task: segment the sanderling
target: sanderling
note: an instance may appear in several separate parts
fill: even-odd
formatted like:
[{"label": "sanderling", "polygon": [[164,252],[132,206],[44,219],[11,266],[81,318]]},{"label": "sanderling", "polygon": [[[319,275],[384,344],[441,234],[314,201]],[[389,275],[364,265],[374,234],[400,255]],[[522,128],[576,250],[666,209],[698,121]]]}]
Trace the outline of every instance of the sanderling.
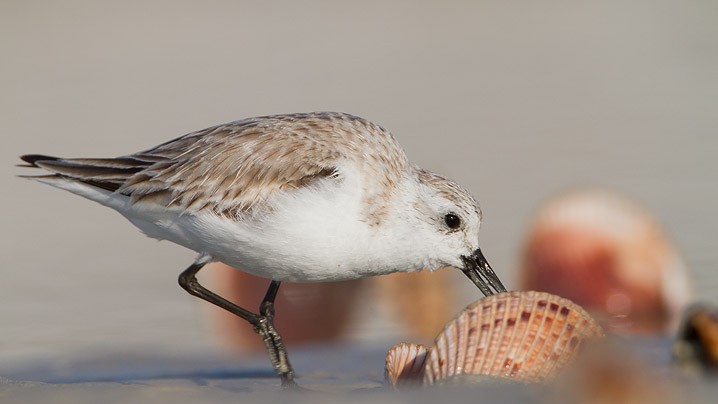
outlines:
[{"label": "sanderling", "polygon": [[[181,274],[178,281],[185,290],[248,321],[265,342],[273,366],[285,387],[297,385],[281,337],[273,325],[275,297],[281,282],[316,282],[354,279],[401,271],[405,272],[449,266],[459,268],[487,295],[506,290],[483,256],[478,239],[482,211],[472,196],[452,181],[410,163],[400,145],[388,131],[364,119],[343,113],[320,112],[248,118],[194,132],[138,153],[115,158],[61,158],[29,154],[21,157],[30,166],[49,170],[49,175],[27,177],[68,191],[115,209],[151,238],[171,241],[200,253],[196,261]],[[257,314],[219,297],[198,283],[195,275],[205,264],[216,260],[272,281]]]}]

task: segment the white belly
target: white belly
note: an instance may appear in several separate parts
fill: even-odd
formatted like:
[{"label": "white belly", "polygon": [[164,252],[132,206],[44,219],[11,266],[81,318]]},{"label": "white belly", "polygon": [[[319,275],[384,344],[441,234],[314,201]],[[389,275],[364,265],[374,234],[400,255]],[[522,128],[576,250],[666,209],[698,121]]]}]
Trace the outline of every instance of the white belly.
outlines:
[{"label": "white belly", "polygon": [[100,203],[119,212],[150,237],[174,242],[241,270],[263,277],[281,281],[314,282],[353,279],[394,272],[438,267],[440,263],[432,261],[425,240],[399,217],[395,223],[391,221],[401,209],[391,213],[381,226],[370,226],[363,218],[361,183],[347,170],[341,181],[327,181],[319,187],[292,191],[274,197],[272,211],[262,218],[245,221],[236,221],[208,213],[186,213],[152,204],[131,204],[129,197],[63,178],[38,179],[41,181]]},{"label": "white belly", "polygon": [[387,240],[392,237],[385,228],[369,226],[365,221],[361,220],[360,199],[356,191],[344,183],[344,187],[326,187],[295,192],[276,199],[272,212],[263,217],[248,221],[236,221],[212,214],[180,214],[171,211],[155,212],[141,212],[134,208],[122,213],[150,237],[172,241],[251,274],[280,281],[305,282],[315,282],[353,279],[398,271],[412,270],[419,266],[392,248]]}]

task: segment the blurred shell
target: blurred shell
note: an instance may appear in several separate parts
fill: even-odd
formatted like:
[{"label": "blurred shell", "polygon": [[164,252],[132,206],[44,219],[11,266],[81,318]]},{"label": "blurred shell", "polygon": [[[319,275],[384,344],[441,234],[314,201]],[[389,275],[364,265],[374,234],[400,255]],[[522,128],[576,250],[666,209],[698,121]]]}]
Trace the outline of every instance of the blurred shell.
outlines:
[{"label": "blurred shell", "polygon": [[507,378],[527,382],[541,381],[550,378],[573,357],[582,341],[588,338],[604,335],[601,327],[583,309],[570,301],[551,294],[539,292],[511,292],[494,295],[481,299],[469,306],[454,320],[448,324],[444,330],[436,339],[426,361],[424,373],[424,383],[430,385],[436,382],[456,375],[469,374]]},{"label": "blurred shell", "polygon": [[424,370],[426,355],[428,351],[425,346],[418,344],[400,343],[392,348],[387,354],[386,359],[385,376],[390,385],[394,387],[411,384],[421,384],[424,374]]},{"label": "blurred shell", "polygon": [[718,371],[718,308],[700,304],[689,309],[686,314],[686,319],[673,348],[674,358],[681,370],[689,374],[712,373]]},{"label": "blurred shell", "polygon": [[455,316],[457,309],[461,307],[456,302],[455,280],[456,270],[443,269],[436,271],[418,271],[407,273],[398,273],[372,278],[371,283],[375,285],[378,292],[379,306],[388,315],[390,323],[401,329],[406,335],[426,343],[431,342],[443,328],[447,322]]},{"label": "blurred shell", "polygon": [[662,229],[659,222],[643,206],[619,193],[602,188],[586,188],[563,193],[552,198],[538,210],[526,238],[521,259],[519,274],[520,288],[524,290],[539,290],[563,296],[580,305],[593,314],[607,331],[612,333],[653,335],[672,334],[676,331],[681,314],[692,296],[688,273],[677,249]]},{"label": "blurred shell", "polygon": [[[351,313],[356,307],[366,280],[321,283],[288,283],[280,288],[274,305],[282,308],[283,314],[275,319],[275,325],[281,330],[284,343],[294,345],[332,341],[341,338],[352,318]],[[209,264],[207,268],[212,288],[218,294],[243,307],[250,307],[263,299],[270,281],[217,262]],[[266,350],[265,345],[246,321],[225,310],[213,305],[206,305],[213,315],[212,320],[222,341],[229,348],[241,353]],[[313,327],[305,327],[307,323],[317,324]],[[316,312],[322,312],[322,316],[316,317]]]}]

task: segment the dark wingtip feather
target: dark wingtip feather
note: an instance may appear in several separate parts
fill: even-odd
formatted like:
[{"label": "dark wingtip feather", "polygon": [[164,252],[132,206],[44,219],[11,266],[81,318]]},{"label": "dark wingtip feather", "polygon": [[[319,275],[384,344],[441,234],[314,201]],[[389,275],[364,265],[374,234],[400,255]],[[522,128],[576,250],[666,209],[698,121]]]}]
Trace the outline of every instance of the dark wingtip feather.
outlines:
[{"label": "dark wingtip feather", "polygon": [[17,175],[18,178],[26,179],[31,180],[38,180],[57,179],[62,178],[62,176],[55,174],[50,174],[46,175]]},{"label": "dark wingtip feather", "polygon": [[40,168],[36,163],[39,161],[55,161],[61,158],[51,156],[36,154],[30,154],[21,156],[19,157],[28,164],[22,165],[17,165],[23,167],[33,167]]}]

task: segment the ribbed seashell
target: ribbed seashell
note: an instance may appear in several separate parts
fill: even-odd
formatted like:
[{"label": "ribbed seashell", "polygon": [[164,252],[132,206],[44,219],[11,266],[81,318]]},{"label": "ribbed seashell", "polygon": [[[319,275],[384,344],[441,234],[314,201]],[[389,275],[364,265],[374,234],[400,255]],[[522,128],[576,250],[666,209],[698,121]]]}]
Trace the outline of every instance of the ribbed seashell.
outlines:
[{"label": "ribbed seashell", "polygon": [[412,384],[417,385],[421,384],[424,376],[425,361],[428,350],[425,346],[420,344],[401,343],[394,346],[386,355],[385,373],[385,377],[391,387],[396,388],[402,385],[408,385]]},{"label": "ribbed seashell", "polygon": [[424,384],[430,385],[456,375],[480,375],[510,379],[526,382],[534,382],[549,379],[573,357],[582,341],[592,337],[602,336],[603,332],[598,324],[585,310],[568,300],[551,294],[533,291],[502,293],[480,299],[463,310],[458,317],[449,323],[436,339],[427,357],[424,373]]}]

